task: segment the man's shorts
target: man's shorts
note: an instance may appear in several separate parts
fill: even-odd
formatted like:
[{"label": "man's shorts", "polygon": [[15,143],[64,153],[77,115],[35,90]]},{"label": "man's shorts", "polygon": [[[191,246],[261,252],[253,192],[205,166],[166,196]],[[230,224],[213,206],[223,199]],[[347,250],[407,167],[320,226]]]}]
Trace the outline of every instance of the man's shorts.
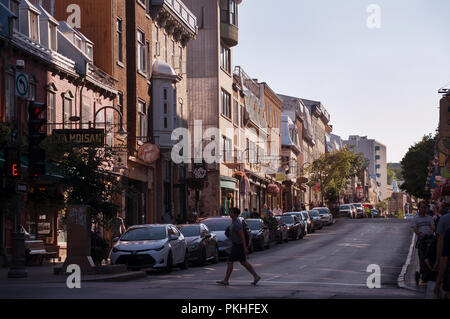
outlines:
[{"label": "man's shorts", "polygon": [[228,260],[232,262],[237,262],[235,261],[244,262],[246,261],[246,256],[244,252],[243,245],[241,244],[233,244],[232,246],[230,255]]}]

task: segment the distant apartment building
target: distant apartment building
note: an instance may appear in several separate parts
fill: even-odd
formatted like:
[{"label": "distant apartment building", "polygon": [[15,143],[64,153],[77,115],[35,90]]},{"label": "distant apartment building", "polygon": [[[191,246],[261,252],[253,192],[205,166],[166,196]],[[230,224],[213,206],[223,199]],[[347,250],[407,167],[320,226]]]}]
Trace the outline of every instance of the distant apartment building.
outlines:
[{"label": "distant apartment building", "polygon": [[344,145],[353,145],[355,154],[363,153],[365,158],[368,160],[369,169],[369,173],[370,177],[374,179],[378,184],[380,188],[380,199],[383,200],[389,197],[388,195],[387,172],[387,153],[386,146],[377,141],[373,139],[368,139],[367,136],[363,137],[354,135],[350,136],[348,140],[344,141]]},{"label": "distant apartment building", "polygon": [[234,97],[233,82],[233,49],[238,43],[238,5],[243,1],[239,0],[183,0],[186,5],[198,19],[198,32],[197,39],[189,43],[187,60],[188,114],[188,126],[194,141],[194,135],[203,135],[208,129],[219,128],[221,136],[215,141],[220,144],[221,153],[216,155],[221,158],[221,163],[212,163],[208,164],[203,161],[203,150],[211,141],[202,141],[194,142],[192,146],[192,156],[195,162],[190,168],[189,177],[195,178],[194,174],[201,165],[207,172],[207,176],[203,180],[201,189],[191,189],[189,199],[189,210],[198,209],[199,213],[206,212],[212,215],[227,213],[234,200],[239,188],[238,180],[233,176],[236,167],[230,164],[229,156],[233,157],[235,138],[234,131],[236,119],[242,106],[239,96]]}]

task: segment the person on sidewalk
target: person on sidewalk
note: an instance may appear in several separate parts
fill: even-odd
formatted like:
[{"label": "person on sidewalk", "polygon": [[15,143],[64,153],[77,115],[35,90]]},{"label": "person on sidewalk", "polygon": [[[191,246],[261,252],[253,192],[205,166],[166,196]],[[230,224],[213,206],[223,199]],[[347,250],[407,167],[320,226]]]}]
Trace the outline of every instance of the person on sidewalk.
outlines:
[{"label": "person on sidewalk", "polygon": [[446,231],[450,228],[450,213],[448,213],[448,205],[444,203],[444,209],[441,210],[441,216],[438,221],[436,233],[437,235],[437,254],[438,258],[437,258],[435,267],[434,268],[435,272],[439,270],[440,257],[442,254],[444,235]]},{"label": "person on sidewalk", "polygon": [[111,248],[114,244],[113,242],[114,238],[118,238],[122,236],[122,235],[126,230],[123,219],[120,217],[120,213],[118,210],[116,213],[116,216],[112,219],[110,223],[111,235]]},{"label": "person on sidewalk", "polygon": [[428,215],[428,206],[424,201],[419,204],[419,215],[415,217],[412,221],[411,227],[418,237],[416,248],[418,248],[419,259],[420,263],[420,274],[421,276],[419,285],[423,285],[427,284],[423,281],[423,277],[426,267],[425,260],[427,248],[434,239],[433,237],[435,229],[435,225],[432,216]]},{"label": "person on sidewalk", "polygon": [[450,299],[450,265],[448,261],[450,254],[450,228],[448,228],[445,233],[443,237],[443,246],[442,255],[437,257],[440,259],[438,277],[434,288],[435,296],[439,296],[440,294],[441,283],[442,285],[442,289],[446,294],[446,299]]},{"label": "person on sidewalk", "polygon": [[240,213],[239,209],[233,208],[230,212],[230,216],[232,220],[230,227],[230,238],[232,242],[232,246],[230,255],[228,260],[226,274],[224,280],[216,282],[221,285],[228,286],[229,284],[229,279],[233,270],[233,263],[238,261],[252,274],[254,278],[253,285],[255,285],[259,282],[261,278],[255,271],[251,264],[246,260],[246,256],[248,253],[246,242],[244,235],[244,228],[241,221],[238,217],[239,217]]}]

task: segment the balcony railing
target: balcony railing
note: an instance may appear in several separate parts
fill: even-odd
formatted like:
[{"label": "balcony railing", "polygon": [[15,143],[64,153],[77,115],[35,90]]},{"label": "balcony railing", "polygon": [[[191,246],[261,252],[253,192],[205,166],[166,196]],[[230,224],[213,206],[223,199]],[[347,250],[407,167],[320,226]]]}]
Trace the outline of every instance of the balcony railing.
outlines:
[{"label": "balcony railing", "polygon": [[196,17],[181,0],[151,0],[152,5],[157,6],[164,6],[168,8],[182,21],[186,24],[186,25],[193,33],[197,33],[197,19]]}]

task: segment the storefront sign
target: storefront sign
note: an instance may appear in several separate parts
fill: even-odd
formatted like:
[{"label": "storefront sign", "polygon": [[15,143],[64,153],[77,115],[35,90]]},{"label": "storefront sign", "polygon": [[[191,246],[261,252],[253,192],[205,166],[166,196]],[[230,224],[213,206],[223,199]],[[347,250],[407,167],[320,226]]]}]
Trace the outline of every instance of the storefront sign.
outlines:
[{"label": "storefront sign", "polygon": [[57,144],[76,144],[82,146],[89,146],[100,147],[104,146],[104,137],[105,137],[103,129],[77,129],[75,130],[53,130],[53,135],[55,139]]},{"label": "storefront sign", "polygon": [[155,144],[147,143],[146,143],[139,148],[138,153],[138,158],[147,163],[148,164],[152,164],[158,160],[160,155],[160,152],[158,148]]}]

